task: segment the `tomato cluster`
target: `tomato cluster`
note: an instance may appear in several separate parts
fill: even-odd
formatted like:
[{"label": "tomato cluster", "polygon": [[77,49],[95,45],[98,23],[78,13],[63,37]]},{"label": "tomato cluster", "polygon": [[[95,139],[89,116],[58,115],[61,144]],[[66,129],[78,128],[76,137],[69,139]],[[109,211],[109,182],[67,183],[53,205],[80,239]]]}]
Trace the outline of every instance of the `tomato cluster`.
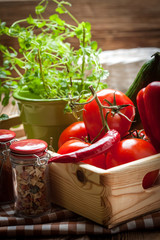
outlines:
[{"label": "tomato cluster", "polygon": [[[91,96],[87,101],[84,107],[83,116],[83,121],[76,122],[72,124],[63,131],[59,139],[58,145],[59,147],[58,153],[61,154],[70,153],[89,146],[94,142],[102,138],[106,132],[110,129],[114,129],[118,131],[121,136],[121,140],[108,150],[105,154],[101,154],[97,157],[90,159],[85,160],[84,162],[100,168],[107,169],[123,164],[140,159],[157,153],[155,149],[146,135],[144,131],[134,131],[130,132],[131,126],[135,116],[135,107],[133,103],[125,94],[120,91],[112,89],[104,89],[96,93],[96,97]],[[150,187],[155,181],[158,175],[158,171],[154,171],[146,176],[143,183],[143,187],[146,188]]]}]

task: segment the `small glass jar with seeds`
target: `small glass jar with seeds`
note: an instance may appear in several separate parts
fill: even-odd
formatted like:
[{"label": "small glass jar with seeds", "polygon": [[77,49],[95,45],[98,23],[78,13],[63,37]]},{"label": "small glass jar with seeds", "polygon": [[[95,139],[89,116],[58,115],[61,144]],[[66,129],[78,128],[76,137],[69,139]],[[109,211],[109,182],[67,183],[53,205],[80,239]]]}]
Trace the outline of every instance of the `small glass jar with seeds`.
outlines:
[{"label": "small glass jar with seeds", "polygon": [[12,170],[9,153],[9,147],[14,140],[15,142],[15,132],[5,129],[0,129],[0,205],[5,204],[13,203],[14,201],[13,181],[12,176]]},{"label": "small glass jar with seeds", "polygon": [[10,156],[12,165],[13,173],[13,177],[15,196],[15,215],[21,217],[35,217],[40,216],[50,211],[49,190],[48,167],[48,161],[50,156],[47,150],[47,143],[44,141],[36,139],[28,139],[24,140],[20,140],[10,145]]}]

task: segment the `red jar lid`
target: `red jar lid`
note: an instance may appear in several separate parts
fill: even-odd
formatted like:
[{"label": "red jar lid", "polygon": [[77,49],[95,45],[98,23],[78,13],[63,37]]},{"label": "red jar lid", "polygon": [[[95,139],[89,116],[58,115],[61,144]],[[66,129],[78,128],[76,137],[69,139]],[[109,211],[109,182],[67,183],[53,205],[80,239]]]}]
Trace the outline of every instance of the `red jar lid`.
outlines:
[{"label": "red jar lid", "polygon": [[12,140],[16,135],[16,133],[10,130],[4,129],[0,129],[0,142],[6,142]]},{"label": "red jar lid", "polygon": [[10,145],[10,148],[11,152],[20,154],[24,155],[28,154],[26,155],[33,154],[43,152],[46,150],[48,145],[47,144],[45,141],[37,139],[25,139],[27,140],[22,140],[15,142]]}]

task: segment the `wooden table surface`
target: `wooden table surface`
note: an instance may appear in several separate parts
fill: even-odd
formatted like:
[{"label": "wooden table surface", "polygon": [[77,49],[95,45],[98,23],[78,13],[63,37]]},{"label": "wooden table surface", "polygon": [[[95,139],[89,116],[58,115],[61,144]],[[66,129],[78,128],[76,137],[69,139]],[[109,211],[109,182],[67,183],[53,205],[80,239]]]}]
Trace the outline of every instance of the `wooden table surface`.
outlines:
[{"label": "wooden table surface", "polygon": [[[75,15],[79,21],[87,21],[91,23],[92,29],[92,40],[97,41],[99,47],[103,50],[111,50],[125,48],[125,49],[139,47],[160,47],[160,1],[158,0],[118,0],[69,0],[72,4],[71,12]],[[19,19],[27,17],[30,13],[34,15],[34,7],[37,3],[37,1],[29,0],[0,0],[0,19],[7,22],[8,25]],[[160,240],[160,230],[155,231],[147,231],[123,233],[105,237],[103,239],[129,239],[137,240],[142,239],[151,240],[149,239]],[[16,46],[16,42],[12,41],[6,37],[2,37],[0,41],[2,43],[6,43],[9,45]],[[6,108],[6,113],[13,114],[15,113],[15,109],[11,105]],[[103,238],[97,236],[95,237],[84,236],[81,238],[74,238],[77,239],[101,239]],[[47,11],[46,16],[53,13],[51,6]],[[73,43],[76,48],[78,43]]]}]

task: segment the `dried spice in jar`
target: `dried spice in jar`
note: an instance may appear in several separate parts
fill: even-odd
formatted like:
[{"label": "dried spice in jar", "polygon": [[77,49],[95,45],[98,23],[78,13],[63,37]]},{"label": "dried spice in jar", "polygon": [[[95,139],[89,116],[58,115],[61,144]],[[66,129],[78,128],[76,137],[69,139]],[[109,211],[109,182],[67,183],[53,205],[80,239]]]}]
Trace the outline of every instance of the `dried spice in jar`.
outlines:
[{"label": "dried spice in jar", "polygon": [[14,140],[16,134],[13,131],[5,129],[0,129],[0,204],[6,204],[14,202],[13,180],[12,177],[12,170],[9,153],[9,147],[10,145]]},{"label": "dried spice in jar", "polygon": [[14,143],[10,146],[10,154],[13,172],[14,185],[15,195],[15,214],[20,217],[34,217],[42,215],[50,210],[49,188],[48,171],[48,161],[50,157],[49,153],[47,151],[47,143],[44,141],[36,139],[27,139],[25,140],[21,140]]}]

